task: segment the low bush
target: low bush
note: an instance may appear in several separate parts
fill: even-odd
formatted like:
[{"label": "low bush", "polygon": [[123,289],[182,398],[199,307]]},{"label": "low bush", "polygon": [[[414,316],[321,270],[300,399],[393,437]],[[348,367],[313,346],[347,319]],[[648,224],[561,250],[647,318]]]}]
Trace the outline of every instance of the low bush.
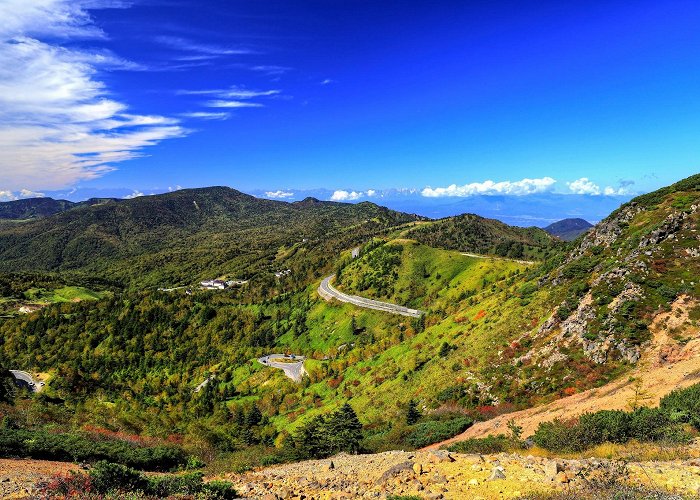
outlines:
[{"label": "low bush", "polygon": [[61,433],[54,433],[44,430],[33,431],[22,429],[14,429],[0,428],[0,457],[28,457],[47,460],[96,462],[102,460],[118,463],[143,470],[165,471],[188,464],[188,456],[181,448],[173,446],[140,446],[120,440],[95,440],[81,434]]},{"label": "low bush", "polygon": [[102,495],[118,498],[123,498],[129,494],[147,498],[166,498],[183,495],[204,500],[227,500],[237,498],[236,493],[229,482],[222,481],[204,482],[201,473],[195,472],[177,475],[146,476],[140,472],[120,464],[102,461],[95,464],[88,474],[76,473],[55,476],[42,486],[40,493],[42,498],[50,498],[75,496],[75,492],[79,492],[83,498],[103,498]]},{"label": "low bush", "polygon": [[672,422],[691,423],[695,429],[700,430],[700,384],[696,384],[684,389],[678,389],[673,391],[661,399],[660,403],[660,407]]},{"label": "low bush", "polygon": [[449,420],[443,421],[427,421],[416,424],[411,432],[407,435],[406,440],[410,445],[416,448],[421,448],[429,445],[452,437],[464,431],[473,424],[473,419],[466,417],[460,417]]},{"label": "low bush", "polygon": [[607,410],[583,415],[576,421],[569,421],[565,422],[558,420],[541,423],[535,433],[533,439],[537,445],[551,451],[578,452],[605,442],[624,443],[631,439],[635,439],[642,442],[656,442],[661,441],[673,443],[683,443],[689,441],[690,437],[678,423],[674,423],[662,409],[641,407],[631,412]]},{"label": "low bush", "polygon": [[504,435],[498,435],[494,436],[489,436],[482,438],[473,438],[457,442],[449,446],[448,450],[456,453],[477,454],[488,454],[505,452],[517,445],[512,439]]}]

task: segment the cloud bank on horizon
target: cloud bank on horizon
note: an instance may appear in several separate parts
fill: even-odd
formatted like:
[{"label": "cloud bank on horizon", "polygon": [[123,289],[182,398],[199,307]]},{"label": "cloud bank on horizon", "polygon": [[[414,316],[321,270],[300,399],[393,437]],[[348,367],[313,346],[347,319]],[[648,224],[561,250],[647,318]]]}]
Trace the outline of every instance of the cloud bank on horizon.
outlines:
[{"label": "cloud bank on horizon", "polygon": [[[452,184],[446,187],[426,187],[421,190],[413,189],[405,189],[377,190],[373,189],[361,190],[348,190],[342,189],[336,190],[330,195],[329,200],[345,202],[374,197],[383,197],[390,194],[415,194],[419,192],[422,197],[429,198],[466,198],[474,196],[491,196],[495,195],[510,196],[523,196],[548,193],[569,194],[599,196],[622,196],[634,194],[629,188],[635,181],[621,181],[621,185],[617,187],[608,186],[602,187],[585,177],[565,183],[568,189],[564,191],[556,191],[557,179],[547,176],[540,178],[527,178],[517,181],[500,181],[486,180],[482,182],[474,182],[462,185]],[[268,197],[281,198],[278,192],[265,192]],[[293,191],[286,191],[284,196],[289,198],[294,195]]]}]

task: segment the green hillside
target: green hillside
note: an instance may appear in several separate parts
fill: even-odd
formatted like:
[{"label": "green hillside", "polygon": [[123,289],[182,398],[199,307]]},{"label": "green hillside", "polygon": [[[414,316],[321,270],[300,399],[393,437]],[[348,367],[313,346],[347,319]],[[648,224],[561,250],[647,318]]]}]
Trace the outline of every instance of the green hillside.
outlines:
[{"label": "green hillside", "polygon": [[0,203],[0,220],[22,220],[39,218],[49,216],[69,209],[77,204],[66,200],[57,200],[50,198],[30,198]]},{"label": "green hillside", "polygon": [[[184,190],[157,196],[145,196],[130,200],[104,200],[100,203],[80,206],[45,218],[0,228],[0,271],[42,271],[81,272],[142,286],[172,286],[224,275],[246,278],[263,274],[269,278],[279,265],[293,265],[274,261],[280,247],[288,247],[288,254],[311,252],[329,254],[387,227],[416,220],[415,216],[399,213],[366,202],[354,205],[313,200],[291,203],[259,199],[228,188],[211,188]],[[304,273],[299,279],[309,279]]]},{"label": "green hillside", "polygon": [[336,283],[340,289],[349,293],[387,301],[422,309],[435,309],[446,308],[489,289],[492,283],[521,272],[528,266],[521,263],[501,258],[481,258],[466,256],[458,252],[434,248],[406,239],[396,239],[385,243],[379,239],[366,246],[359,258],[340,268],[336,275]]},{"label": "green hillside", "polygon": [[541,259],[548,255],[548,251],[557,244],[548,233],[536,227],[524,228],[509,226],[497,220],[484,218],[473,214],[465,214],[446,218],[420,225],[406,232],[405,236],[432,247],[482,254],[487,254],[520,259]]},{"label": "green hillside", "polygon": [[[45,399],[35,398],[37,421],[19,409],[0,409],[21,427],[67,422],[162,438],[175,434],[192,451],[222,460],[260,460],[261,449],[276,460],[289,459],[294,434],[314,417],[351,403],[364,425],[367,450],[417,446],[445,432],[458,432],[468,422],[540,403],[606,383],[633,367],[648,345],[650,321],[680,296],[700,297],[699,223],[700,176],[695,176],[663,190],[636,198],[566,248],[533,230],[499,228],[524,247],[514,259],[469,257],[460,252],[491,248],[497,254],[495,235],[486,244],[449,243],[447,227],[455,230],[455,242],[471,240],[453,221],[421,222],[415,227],[402,227],[413,219],[369,204],[349,206],[308,201],[298,204],[261,204],[243,197],[240,227],[232,231],[239,239],[256,233],[268,243],[260,252],[270,270],[284,262],[296,278],[284,287],[259,275],[250,288],[223,292],[120,290],[97,302],[59,303],[32,314],[0,322],[0,365],[51,374]],[[421,308],[427,313],[417,320],[319,299],[316,290],[320,278],[336,268],[338,288],[350,293]],[[284,351],[306,356],[307,376],[300,385],[255,360],[260,356]],[[146,242],[146,227],[135,231],[134,257],[110,260],[116,269],[105,274],[123,276],[125,262],[151,263],[149,255],[169,255],[159,242]],[[180,209],[161,211],[159,231],[198,231]],[[209,218],[228,220],[237,201],[211,204]],[[177,270],[183,276],[200,277],[199,260],[186,253],[191,263]],[[690,322],[669,333],[681,343],[700,311],[690,311]],[[465,217],[478,234],[491,235],[492,224]],[[408,424],[405,416],[411,400],[422,416],[420,422]],[[27,226],[77,216],[77,210],[31,223]],[[182,207],[192,202],[192,192],[167,201]],[[146,220],[137,215],[118,218],[136,228]],[[90,218],[111,213],[108,205],[88,211]],[[518,259],[540,255],[546,260],[530,265]],[[348,250],[360,243],[360,257],[352,260]],[[146,275],[161,276],[162,270],[140,267]],[[258,294],[271,282],[276,293]],[[200,224],[216,227],[217,222],[202,219]],[[302,224],[287,214],[302,214]],[[420,239],[435,237],[434,247]],[[290,228],[276,228],[280,221],[287,221]],[[194,389],[208,379],[203,391]],[[302,235],[315,244],[300,242]],[[144,251],[151,244],[156,254]]]}]

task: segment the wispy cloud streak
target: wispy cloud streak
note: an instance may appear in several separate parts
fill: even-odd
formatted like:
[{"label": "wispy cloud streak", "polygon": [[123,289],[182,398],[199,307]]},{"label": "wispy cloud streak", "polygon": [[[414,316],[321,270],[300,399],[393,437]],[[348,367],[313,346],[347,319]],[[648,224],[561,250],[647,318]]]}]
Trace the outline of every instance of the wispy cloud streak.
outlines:
[{"label": "wispy cloud streak", "polygon": [[[112,7],[112,2],[64,0],[6,0],[0,4],[0,96],[0,186],[3,190],[36,189],[55,189],[98,177],[114,169],[114,164],[141,156],[144,149],[165,139],[184,136],[187,132],[174,118],[129,114],[127,104],[112,99],[105,85],[99,78],[99,71],[113,69],[118,58],[82,50],[59,43],[77,39],[105,37],[104,33],[93,24],[86,7]],[[116,6],[124,6],[124,2],[117,2]]]}]

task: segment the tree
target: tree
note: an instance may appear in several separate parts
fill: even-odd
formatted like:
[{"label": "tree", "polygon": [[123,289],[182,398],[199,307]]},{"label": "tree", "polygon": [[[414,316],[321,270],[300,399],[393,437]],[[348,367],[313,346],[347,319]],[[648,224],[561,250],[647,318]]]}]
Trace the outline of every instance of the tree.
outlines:
[{"label": "tree", "polygon": [[420,411],[418,410],[417,406],[417,402],[414,400],[410,400],[408,404],[406,415],[406,423],[409,425],[413,425],[419,420],[422,415]]},{"label": "tree", "polygon": [[16,394],[16,388],[14,378],[10,372],[4,368],[0,367],[0,402],[12,402]]},{"label": "tree", "polygon": [[440,357],[446,357],[450,352],[452,348],[447,342],[443,342],[440,349],[439,354]]},{"label": "tree", "polygon": [[250,409],[245,416],[244,423],[245,427],[249,428],[259,424],[262,419],[262,414],[258,407],[254,403]]},{"label": "tree", "polygon": [[344,451],[357,454],[360,450],[360,442],[362,439],[362,425],[352,407],[346,402],[341,408],[332,414],[327,423],[327,435],[330,443],[330,447],[333,453]]},{"label": "tree", "polygon": [[639,377],[632,379],[633,384],[632,387],[633,392],[632,396],[628,399],[627,404],[628,408],[632,411],[635,411],[640,408],[644,406],[644,404],[651,399],[651,397],[648,391],[644,389],[642,377]]}]

